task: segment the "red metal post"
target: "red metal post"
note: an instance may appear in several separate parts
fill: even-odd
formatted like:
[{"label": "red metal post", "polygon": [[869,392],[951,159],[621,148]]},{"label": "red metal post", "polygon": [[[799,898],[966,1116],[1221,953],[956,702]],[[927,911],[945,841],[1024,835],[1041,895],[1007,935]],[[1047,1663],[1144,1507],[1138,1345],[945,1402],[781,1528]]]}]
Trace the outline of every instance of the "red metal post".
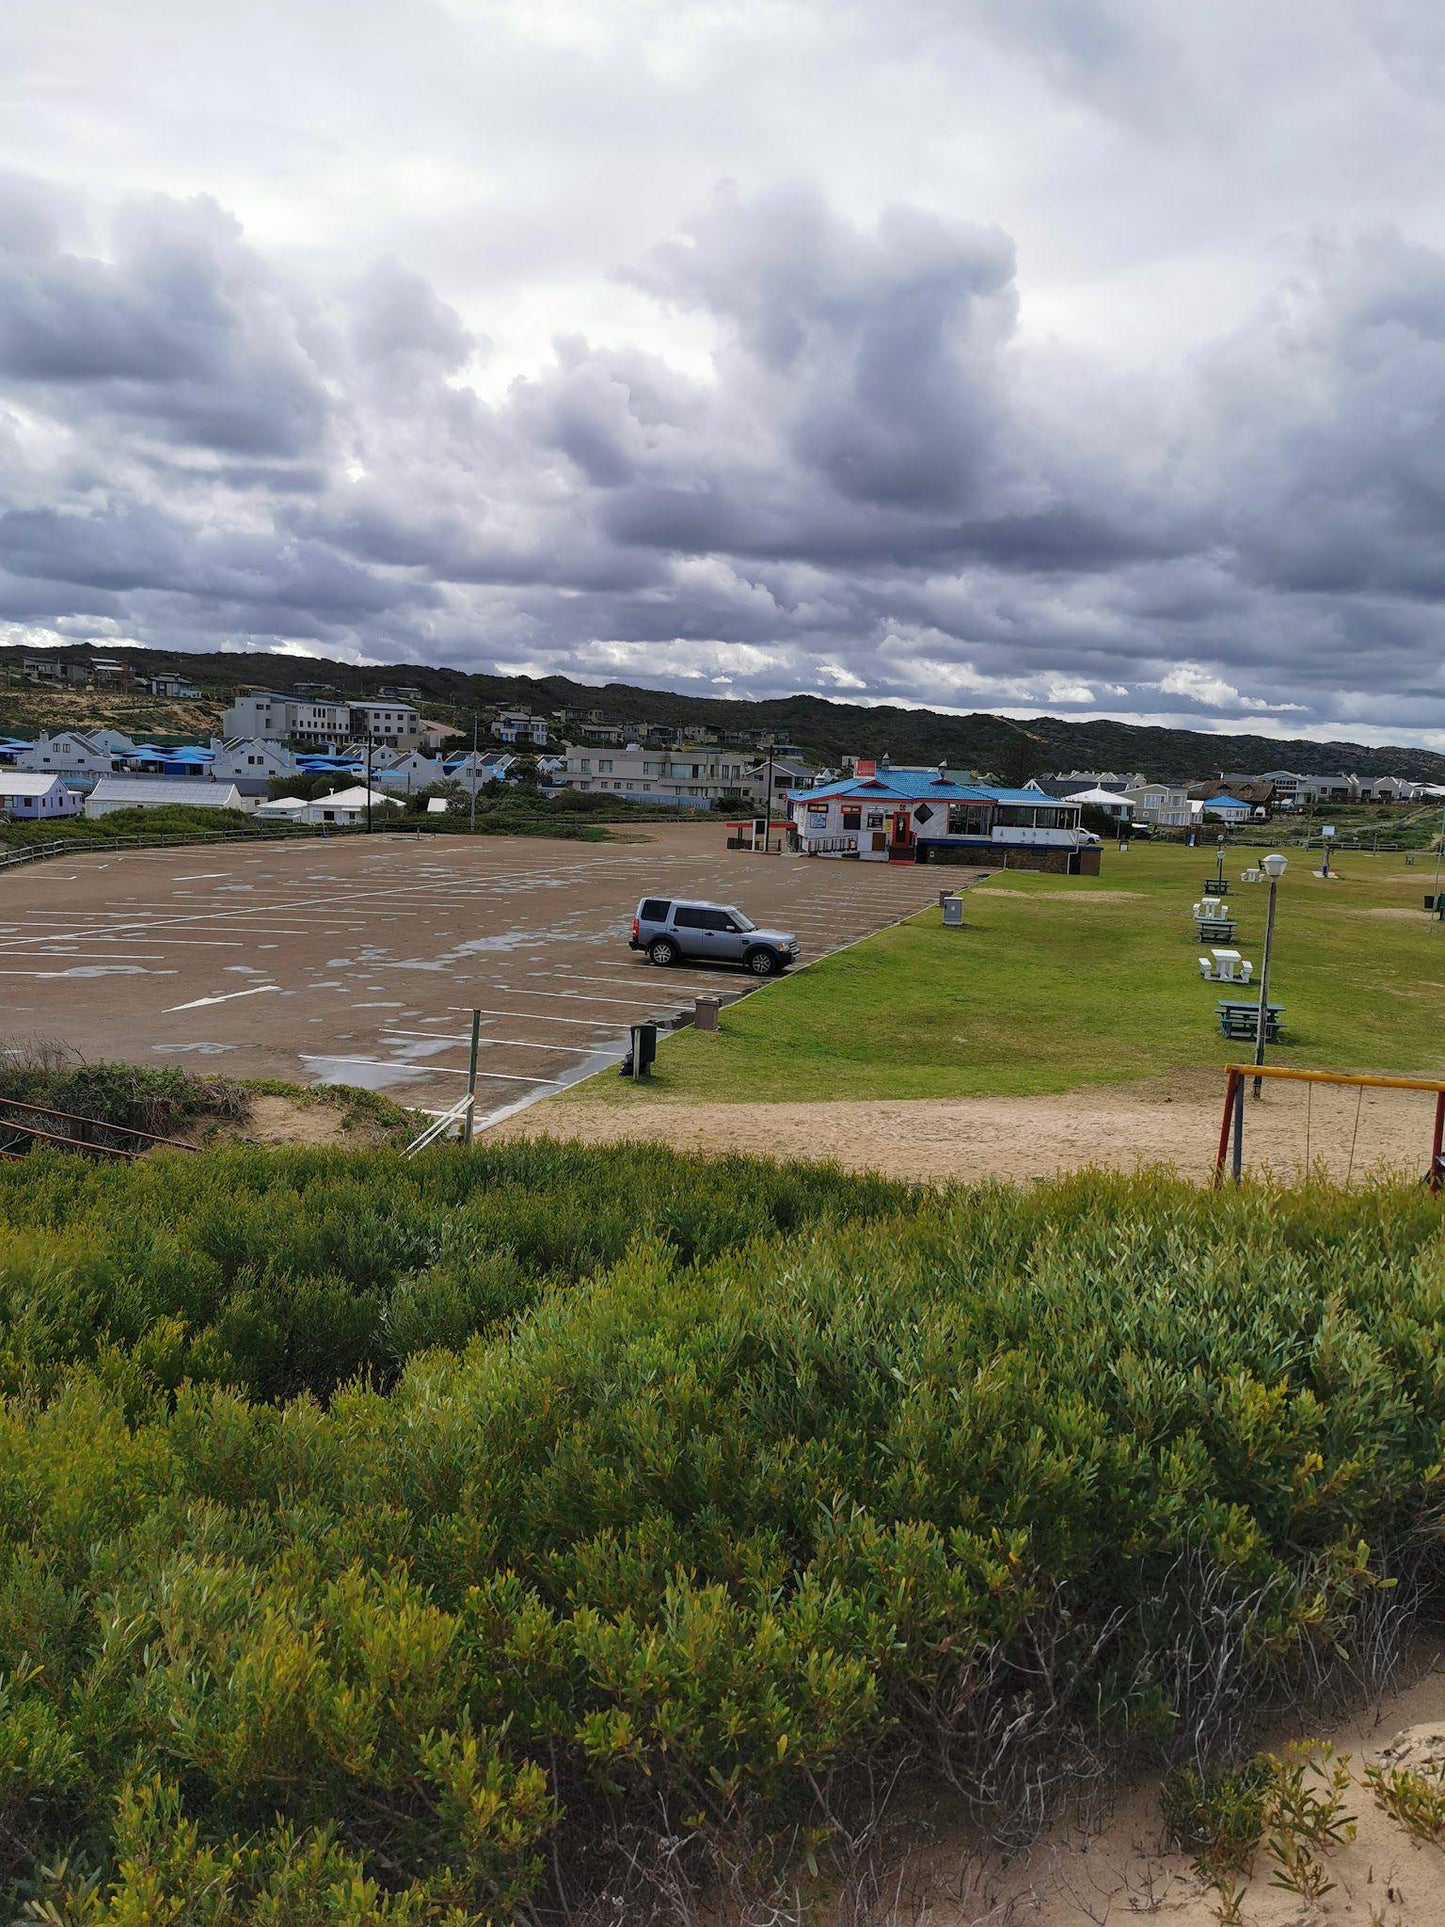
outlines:
[{"label": "red metal post", "polygon": [[1228,1152],[1230,1128],[1233,1116],[1236,1090],[1239,1080],[1239,1072],[1231,1067],[1228,1077],[1214,1177],[1213,1188],[1222,1188],[1225,1164]]}]

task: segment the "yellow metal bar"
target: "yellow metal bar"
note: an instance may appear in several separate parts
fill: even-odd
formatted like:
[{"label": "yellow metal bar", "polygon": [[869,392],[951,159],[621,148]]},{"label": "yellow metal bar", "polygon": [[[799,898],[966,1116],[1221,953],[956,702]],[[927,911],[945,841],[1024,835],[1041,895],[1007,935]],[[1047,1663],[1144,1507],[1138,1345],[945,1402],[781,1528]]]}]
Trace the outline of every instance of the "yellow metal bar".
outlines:
[{"label": "yellow metal bar", "polygon": [[1223,1067],[1229,1075],[1260,1076],[1310,1082],[1435,1092],[1445,1091],[1445,1079],[1423,1079],[1392,1077],[1383,1075],[1338,1073],[1275,1065],[1227,1065]]}]

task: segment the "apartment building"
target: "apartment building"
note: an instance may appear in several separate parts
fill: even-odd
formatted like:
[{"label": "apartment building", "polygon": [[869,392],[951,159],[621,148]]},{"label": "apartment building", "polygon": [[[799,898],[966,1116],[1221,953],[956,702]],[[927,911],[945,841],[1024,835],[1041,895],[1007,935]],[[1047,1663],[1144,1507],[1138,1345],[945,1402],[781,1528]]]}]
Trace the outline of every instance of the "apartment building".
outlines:
[{"label": "apartment building", "polygon": [[[560,784],[591,792],[608,792],[625,799],[707,810],[721,798],[760,801],[766,788],[766,770],[739,754],[708,747],[659,752],[633,744],[614,750],[589,745],[567,749]],[[775,786],[780,790],[787,779],[775,768]]]},{"label": "apartment building", "polygon": [[369,740],[406,750],[420,744],[426,733],[424,724],[414,706],[408,702],[393,699],[385,701],[368,701],[354,702],[349,705],[349,735],[352,740]]},{"label": "apartment building", "polygon": [[1193,821],[1188,790],[1183,786],[1173,786],[1163,783],[1145,782],[1125,791],[1124,796],[1130,805],[1134,822],[1156,829],[1188,829]]},{"label": "apartment building", "polygon": [[400,701],[346,703],[265,691],[242,692],[221,719],[225,738],[255,738],[318,747],[364,739],[408,750],[422,741],[425,730],[414,706]]}]

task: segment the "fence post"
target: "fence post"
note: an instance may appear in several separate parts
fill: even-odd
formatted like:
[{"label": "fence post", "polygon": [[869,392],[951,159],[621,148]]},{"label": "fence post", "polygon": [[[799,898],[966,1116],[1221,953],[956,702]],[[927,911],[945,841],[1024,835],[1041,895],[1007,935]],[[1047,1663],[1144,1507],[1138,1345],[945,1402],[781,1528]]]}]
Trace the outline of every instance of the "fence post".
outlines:
[{"label": "fence post", "polygon": [[475,1126],[475,1101],[479,1054],[480,1008],[472,1010],[468,1078],[468,1101],[465,1117],[464,1141],[469,1145],[473,1141]]},{"label": "fence post", "polygon": [[1236,1090],[1239,1080],[1239,1072],[1232,1067],[1228,1074],[1215,1167],[1213,1186],[1216,1190],[1221,1187],[1229,1144],[1229,1138],[1234,1109]]}]

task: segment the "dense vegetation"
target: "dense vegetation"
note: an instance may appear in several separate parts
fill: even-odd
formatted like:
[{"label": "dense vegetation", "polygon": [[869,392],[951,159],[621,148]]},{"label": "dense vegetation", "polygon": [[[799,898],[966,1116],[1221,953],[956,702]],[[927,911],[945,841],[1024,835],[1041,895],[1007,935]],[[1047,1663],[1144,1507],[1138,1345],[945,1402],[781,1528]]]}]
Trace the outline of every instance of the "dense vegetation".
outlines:
[{"label": "dense vegetation", "polygon": [[[117,1062],[87,1062],[64,1046],[21,1041],[5,1043],[0,1050],[0,1098],[43,1109],[53,1107],[53,1128],[58,1135],[71,1136],[76,1118],[168,1137],[197,1122],[233,1122],[244,1116],[247,1095],[241,1085],[220,1077],[200,1077],[177,1067],[135,1066]],[[109,1142],[103,1130],[90,1137],[89,1142]],[[30,1120],[47,1129],[45,1118]],[[25,1148],[23,1142],[7,1148]]]},{"label": "dense vegetation", "polygon": [[[829,1844],[865,1825],[891,1787],[950,1781],[967,1801],[1019,1821],[1078,1755],[1130,1741],[1205,1770],[1241,1735],[1247,1709],[1335,1664],[1373,1636],[1385,1577],[1434,1577],[1441,1487],[1445,1257],[1438,1203],[1422,1192],[1205,1196],[1164,1182],[1103,1180],[925,1196],[835,1173],[537,1145],[402,1163],[389,1156],[219,1154],[105,1172],[45,1157],[0,1175],[8,1403],[0,1422],[0,1843],[18,1906],[73,1927],[414,1924],[560,1917],[606,1891],[605,1917],[638,1919],[690,1880],[827,1876]],[[364,1338],[313,1346],[350,1299]]]},{"label": "dense vegetation", "polygon": [[193,839],[219,835],[277,836],[298,834],[293,828],[260,823],[247,811],[218,808],[171,805],[160,808],[134,808],[118,810],[96,818],[75,817],[49,821],[0,821],[0,846],[22,847],[59,841],[103,848],[118,841],[137,837]]},{"label": "dense vegetation", "polygon": [[[889,755],[895,762],[929,764],[944,760],[991,770],[1010,781],[1052,769],[1143,770],[1157,779],[1194,781],[1225,770],[1293,768],[1305,773],[1350,771],[1370,775],[1395,774],[1433,782],[1445,781],[1445,755],[1421,749],[1204,732],[1042,716],[1019,722],[985,713],[958,716],[892,705],[865,707],[801,694],[770,700],[711,698],[615,683],[598,688],[557,676],[542,678],[477,673],[426,663],[363,666],[322,658],[248,654],[244,672],[280,691],[324,678],[343,698],[361,698],[389,685],[413,686],[424,692],[423,710],[467,720],[478,706],[521,704],[543,714],[564,706],[584,712],[595,707],[628,722],[770,731],[833,764],[846,754]],[[126,658],[142,674],[178,669],[227,701],[235,687],[238,658],[225,654],[132,649]],[[0,727],[22,715],[16,701],[31,704],[35,690],[0,691]],[[18,666],[22,651],[0,649],[0,665]],[[50,655],[87,654],[79,647],[50,649]]]}]

